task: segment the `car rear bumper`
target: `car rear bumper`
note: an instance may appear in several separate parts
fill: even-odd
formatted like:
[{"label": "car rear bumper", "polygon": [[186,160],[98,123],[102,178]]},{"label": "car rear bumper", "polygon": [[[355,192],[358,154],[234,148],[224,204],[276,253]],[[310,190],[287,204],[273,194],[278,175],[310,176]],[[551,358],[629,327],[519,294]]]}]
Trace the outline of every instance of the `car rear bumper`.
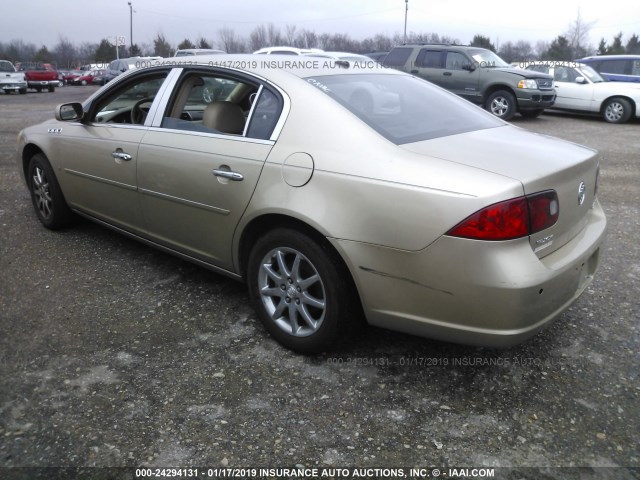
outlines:
[{"label": "car rear bumper", "polygon": [[28,87],[31,88],[45,87],[54,86],[58,86],[60,80],[56,79],[54,80],[29,80],[28,83]]},{"label": "car rear bumper", "polygon": [[578,235],[558,250],[539,260],[532,250],[528,238],[502,242],[485,242],[443,236],[421,252],[408,252],[353,242],[333,240],[334,245],[348,259],[370,324],[407,333],[459,343],[487,346],[506,347],[520,343],[538,332],[569,307],[591,282],[599,263],[599,254],[606,228],[606,218],[597,201],[589,212],[587,225]]}]

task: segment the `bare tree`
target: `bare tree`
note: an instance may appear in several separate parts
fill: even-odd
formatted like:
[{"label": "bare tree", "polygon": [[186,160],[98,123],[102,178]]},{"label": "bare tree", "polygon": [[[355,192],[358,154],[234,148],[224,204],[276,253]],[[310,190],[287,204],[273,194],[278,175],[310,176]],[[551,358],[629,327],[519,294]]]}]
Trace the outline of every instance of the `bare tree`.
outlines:
[{"label": "bare tree", "polygon": [[318,48],[319,44],[319,40],[317,35],[314,31],[303,29],[297,36],[293,45],[299,48]]},{"label": "bare tree", "polygon": [[59,36],[58,44],[55,45],[53,49],[53,58],[59,68],[71,68],[77,60],[78,53],[75,47],[67,37]]},{"label": "bare tree", "polygon": [[576,18],[570,25],[564,36],[568,40],[570,48],[572,49],[572,56],[575,58],[579,58],[585,56],[588,52],[588,50],[594,50],[588,46],[590,32],[596,21],[589,22],[583,21],[580,10],[579,9]]},{"label": "bare tree", "polygon": [[228,53],[240,53],[244,51],[244,42],[237,37],[234,30],[226,27],[224,27],[218,31],[218,35],[222,46],[224,50]]},{"label": "bare tree", "polygon": [[275,46],[283,44],[283,38],[280,32],[280,29],[276,27],[273,23],[269,23],[267,27],[267,41],[269,46]]},{"label": "bare tree", "polygon": [[255,51],[267,46],[268,46],[267,35],[266,29],[264,25],[257,25],[250,34],[249,39],[249,51]]},{"label": "bare tree", "polygon": [[286,25],[285,32],[287,45],[291,46],[294,45],[296,37],[296,31],[297,27],[294,25]]},{"label": "bare tree", "polygon": [[14,63],[18,61],[30,61],[34,59],[37,49],[35,45],[31,43],[29,45],[22,40],[11,40],[5,47],[4,58]]},{"label": "bare tree", "polygon": [[547,53],[550,47],[550,42],[540,40],[536,42],[535,49],[535,56],[540,60],[545,60],[546,53]]}]

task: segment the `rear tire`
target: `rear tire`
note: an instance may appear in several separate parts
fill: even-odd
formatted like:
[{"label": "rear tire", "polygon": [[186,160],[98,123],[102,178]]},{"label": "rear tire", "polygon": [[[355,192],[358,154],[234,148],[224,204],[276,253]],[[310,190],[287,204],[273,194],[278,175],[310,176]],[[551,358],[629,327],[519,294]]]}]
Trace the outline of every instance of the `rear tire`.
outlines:
[{"label": "rear tire", "polygon": [[623,98],[612,98],[606,102],[603,108],[602,113],[604,120],[610,123],[619,124],[625,123],[630,119],[632,112],[632,107],[630,102]]},{"label": "rear tire", "polygon": [[47,228],[53,230],[64,228],[72,224],[75,218],[74,214],[69,209],[49,161],[43,154],[40,153],[33,156],[30,161],[27,172],[27,178],[32,200],[36,214],[41,223]]},{"label": "rear tire", "polygon": [[282,345],[298,353],[313,354],[334,349],[350,336],[361,317],[360,301],[350,274],[335,251],[328,245],[320,243],[302,232],[287,228],[279,228],[269,232],[257,241],[249,256],[247,274],[247,282],[251,299],[260,319],[269,333]]},{"label": "rear tire", "polygon": [[512,119],[516,112],[516,100],[513,94],[506,90],[500,90],[491,94],[486,101],[485,107],[490,113],[503,120],[508,121]]}]

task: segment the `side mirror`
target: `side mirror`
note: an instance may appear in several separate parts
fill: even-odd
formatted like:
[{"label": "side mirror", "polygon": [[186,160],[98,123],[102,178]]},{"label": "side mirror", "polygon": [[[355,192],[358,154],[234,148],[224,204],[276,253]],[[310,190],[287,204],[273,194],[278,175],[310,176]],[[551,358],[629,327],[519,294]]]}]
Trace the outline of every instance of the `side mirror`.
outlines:
[{"label": "side mirror", "polygon": [[579,76],[575,78],[575,83],[582,84],[586,83],[585,77]]},{"label": "side mirror", "polygon": [[82,120],[84,113],[83,109],[82,104],[78,103],[59,104],[55,109],[55,116],[56,120],[61,121],[75,121]]},{"label": "side mirror", "polygon": [[462,69],[467,71],[472,72],[475,70],[475,66],[473,64],[469,63],[466,63],[462,65]]}]

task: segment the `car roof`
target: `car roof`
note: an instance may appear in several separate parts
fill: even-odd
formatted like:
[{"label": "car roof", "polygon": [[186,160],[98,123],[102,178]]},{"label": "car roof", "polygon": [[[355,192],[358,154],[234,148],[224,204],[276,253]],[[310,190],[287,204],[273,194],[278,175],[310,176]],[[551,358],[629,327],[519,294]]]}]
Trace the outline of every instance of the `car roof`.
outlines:
[{"label": "car roof", "polygon": [[252,73],[267,79],[280,77],[284,74],[297,76],[303,78],[317,76],[347,74],[368,74],[375,73],[393,75],[407,75],[399,71],[383,67],[372,62],[364,66],[355,68],[348,62],[335,61],[323,62],[321,57],[305,56],[307,55],[297,56],[272,54],[266,57],[249,54],[228,54],[223,56],[219,55],[206,55],[183,57],[169,57],[150,63],[150,67],[163,65],[179,67],[199,66],[206,67],[214,67],[218,66]]}]

